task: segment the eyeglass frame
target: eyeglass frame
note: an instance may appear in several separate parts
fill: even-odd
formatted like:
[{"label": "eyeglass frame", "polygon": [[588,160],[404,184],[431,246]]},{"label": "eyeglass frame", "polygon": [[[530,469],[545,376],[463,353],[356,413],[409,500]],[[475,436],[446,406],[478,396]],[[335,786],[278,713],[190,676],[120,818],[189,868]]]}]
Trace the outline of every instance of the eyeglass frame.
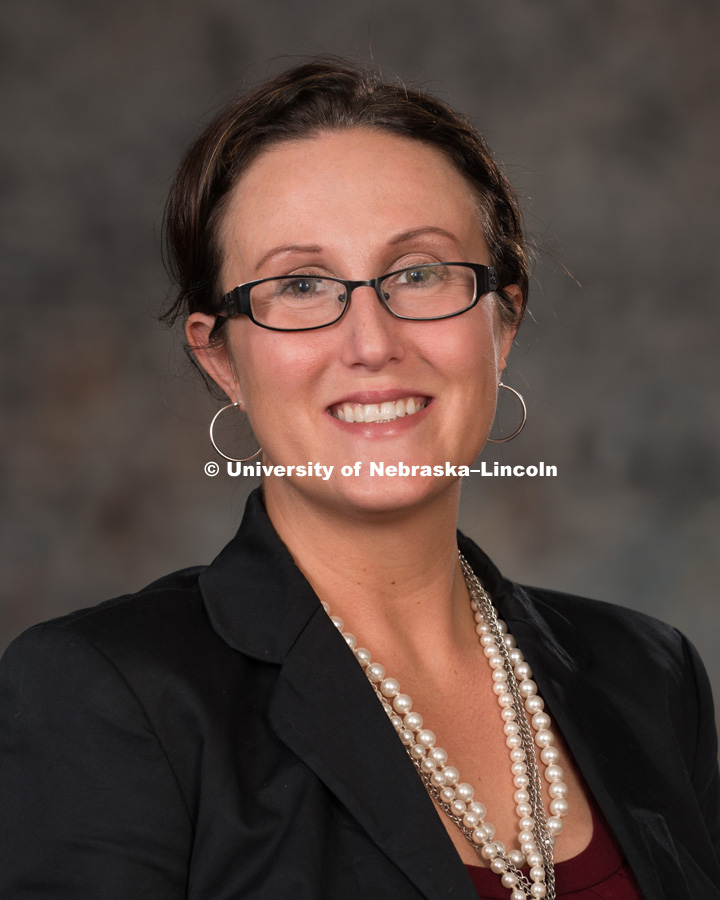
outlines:
[{"label": "eyeglass frame", "polygon": [[[220,310],[215,315],[228,318],[238,315],[245,315],[257,326],[278,332],[296,332],[316,330],[335,324],[341,319],[350,305],[353,291],[359,287],[372,287],[384,308],[395,318],[407,321],[435,321],[455,317],[472,309],[485,294],[498,290],[499,284],[496,268],[482,264],[463,262],[439,262],[437,263],[425,263],[396,270],[368,280],[348,280],[329,276],[303,275],[303,272],[290,276],[274,276],[247,282],[237,286],[225,294],[220,301]],[[254,286],[267,282],[293,278],[316,278],[341,284],[345,287],[347,298],[339,315],[331,321],[323,324],[301,328],[279,328],[257,321],[253,315],[250,300],[250,291]],[[470,269],[474,272],[476,289],[475,296],[471,303],[463,309],[446,315],[419,318],[401,315],[393,311],[388,305],[380,289],[381,282],[393,276],[428,266],[462,266]]]}]

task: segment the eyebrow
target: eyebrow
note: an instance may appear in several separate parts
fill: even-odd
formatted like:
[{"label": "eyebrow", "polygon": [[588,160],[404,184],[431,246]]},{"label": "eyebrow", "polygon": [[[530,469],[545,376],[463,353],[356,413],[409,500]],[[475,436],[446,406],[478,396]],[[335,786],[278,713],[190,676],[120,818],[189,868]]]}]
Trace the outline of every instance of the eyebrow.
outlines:
[{"label": "eyebrow", "polygon": [[[396,246],[425,235],[438,235],[449,238],[457,244],[458,240],[455,235],[443,228],[434,226],[427,226],[402,232],[387,241],[389,246]],[[276,247],[270,250],[261,257],[256,266],[256,271],[260,270],[265,263],[272,258],[291,253],[319,253],[323,252],[323,247],[316,244],[291,244]]]}]

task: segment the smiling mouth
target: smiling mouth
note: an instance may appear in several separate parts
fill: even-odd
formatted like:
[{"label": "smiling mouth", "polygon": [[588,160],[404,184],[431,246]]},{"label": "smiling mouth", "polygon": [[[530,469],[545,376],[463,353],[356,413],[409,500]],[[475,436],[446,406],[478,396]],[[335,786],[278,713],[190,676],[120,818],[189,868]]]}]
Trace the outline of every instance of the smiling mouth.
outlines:
[{"label": "smiling mouth", "polygon": [[333,417],[348,423],[384,423],[391,422],[399,418],[413,415],[425,408],[430,401],[429,397],[412,396],[394,401],[386,401],[376,404],[364,404],[344,403],[330,407],[330,412]]}]

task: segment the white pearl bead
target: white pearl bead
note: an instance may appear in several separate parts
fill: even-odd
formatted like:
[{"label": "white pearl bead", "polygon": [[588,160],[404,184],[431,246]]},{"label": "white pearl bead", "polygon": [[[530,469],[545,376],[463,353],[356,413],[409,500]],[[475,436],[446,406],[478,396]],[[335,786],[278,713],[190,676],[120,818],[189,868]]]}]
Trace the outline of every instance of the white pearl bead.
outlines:
[{"label": "white pearl bead", "polygon": [[507,625],[504,620],[498,618],[498,626],[500,631],[503,635],[508,633],[508,629]]},{"label": "white pearl bead", "polygon": [[525,842],[521,844],[521,850],[525,856],[526,856],[534,852],[537,848],[535,842]]},{"label": "white pearl bead", "polygon": [[343,619],[337,616],[331,615],[330,618],[331,621],[339,631],[342,631],[344,624]]},{"label": "white pearl bead", "polygon": [[516,889],[511,892],[510,896],[510,900],[527,900],[527,896],[525,892],[519,889]]},{"label": "white pearl bead", "polygon": [[549,728],[551,721],[549,716],[544,712],[539,712],[534,715],[531,720],[532,727],[537,731]]},{"label": "white pearl bead", "polygon": [[345,633],[343,636],[348,646],[352,649],[356,648],[357,641],[356,636],[350,633]]},{"label": "white pearl bead", "polygon": [[560,757],[560,753],[557,747],[551,745],[544,748],[540,754],[542,762],[548,765],[556,763]]},{"label": "white pearl bead", "polygon": [[507,692],[498,696],[497,700],[498,704],[502,707],[510,707],[513,703],[513,698],[511,693]]},{"label": "white pearl bead", "polygon": [[525,710],[531,715],[541,711],[544,709],[544,700],[536,694],[525,699]]},{"label": "white pearl bead", "polygon": [[516,664],[514,668],[514,672],[515,676],[518,681],[522,681],[531,677],[532,673],[531,669],[527,662],[523,661]]},{"label": "white pearl bead", "polygon": [[429,755],[441,766],[444,766],[447,761],[448,756],[446,751],[442,748],[438,747],[433,747],[431,750]]},{"label": "white pearl bead", "polygon": [[463,825],[468,828],[475,829],[480,823],[480,817],[476,814],[468,810],[463,817]]},{"label": "white pearl bead", "polygon": [[445,786],[445,777],[443,772],[439,771],[436,771],[432,773],[430,780],[433,786],[439,788]]},{"label": "white pearl bead", "polygon": [[497,850],[500,855],[504,854],[506,850],[505,845],[502,841],[498,840],[494,840]]},{"label": "white pearl bead", "polygon": [[379,663],[370,663],[366,669],[366,674],[371,681],[375,683],[382,681],[385,677],[385,668]]},{"label": "white pearl bead", "polygon": [[472,832],[471,839],[474,843],[478,845],[482,844],[485,840],[484,830],[482,828],[478,828]]},{"label": "white pearl bead", "polygon": [[479,801],[473,800],[469,805],[468,809],[473,813],[478,815],[481,820],[486,816],[487,812],[485,805]]},{"label": "white pearl bead", "polygon": [[538,746],[542,748],[550,745],[554,742],[554,738],[553,733],[546,729],[537,732],[535,736],[535,742]]},{"label": "white pearl bead", "polygon": [[[496,681],[493,685],[493,692],[497,695],[503,694],[508,691],[508,686],[507,681]],[[500,672],[502,670],[495,670],[496,672]]]},{"label": "white pearl bead", "polygon": [[423,759],[426,753],[426,749],[423,746],[416,743],[410,749],[410,754],[414,759],[419,760]]},{"label": "white pearl bead", "polygon": [[535,843],[535,840],[533,831],[529,829],[524,829],[519,832],[518,836],[518,840],[522,847],[523,844]]},{"label": "white pearl bead", "polygon": [[464,782],[457,785],[455,789],[457,797],[469,803],[473,798],[474,792],[473,786]]},{"label": "white pearl bead", "polygon": [[532,885],[531,890],[531,895],[534,900],[542,900],[546,895],[546,885],[541,883],[537,883]]},{"label": "white pearl bead", "polygon": [[564,775],[562,767],[554,764],[547,767],[545,771],[545,777],[548,782],[554,782],[561,781]]},{"label": "white pearl bead", "polygon": [[554,836],[558,836],[564,830],[564,825],[561,819],[557,817],[552,816],[547,819],[547,827],[550,834]]},{"label": "white pearl bead", "polygon": [[[491,639],[490,642],[486,643],[483,649],[483,652],[486,657],[491,658],[498,654],[498,648],[496,643]],[[480,639],[483,640],[484,638]]]},{"label": "white pearl bead", "polygon": [[521,851],[517,849],[512,849],[507,855],[508,859],[512,864],[518,868],[521,868],[525,863],[525,856]]},{"label": "white pearl bead", "polygon": [[412,706],[412,700],[407,694],[397,694],[393,699],[393,707],[398,713],[403,714],[409,712]]},{"label": "white pearl bead", "polygon": [[548,791],[551,798],[554,799],[564,798],[567,796],[568,790],[567,786],[562,780],[549,785]]},{"label": "white pearl bead", "polygon": [[454,785],[458,782],[459,778],[459,772],[455,767],[451,766],[446,766],[443,770],[448,785]]},{"label": "white pearl bead", "polygon": [[569,810],[569,805],[566,799],[562,798],[552,799],[549,807],[550,812],[553,816],[560,817],[566,816]]},{"label": "white pearl bead", "polygon": [[501,718],[505,721],[514,721],[517,717],[514,708],[510,707],[506,707],[501,710]]},{"label": "white pearl bead", "polygon": [[440,795],[441,800],[446,803],[451,804],[455,799],[455,792],[451,787],[446,787],[441,790]]},{"label": "white pearl bead", "polygon": [[537,684],[531,679],[526,679],[519,683],[518,689],[522,697],[528,698],[537,694]]},{"label": "white pearl bead", "polygon": [[328,604],[324,601],[321,601],[321,604],[326,614],[330,615],[330,608]]},{"label": "white pearl bead", "polygon": [[402,719],[396,715],[392,715],[390,719],[391,722],[396,731],[400,731],[404,728]]},{"label": "white pearl bead", "polygon": [[517,881],[517,876],[512,873],[507,873],[501,878],[501,882],[504,888],[513,888]]},{"label": "white pearl bead", "polygon": [[491,645],[495,648],[497,645],[494,637],[491,633],[484,632],[480,638],[480,642],[481,646],[486,647]]},{"label": "white pearl bead", "polygon": [[529,784],[529,777],[526,775],[518,775],[514,777],[513,781],[516,788],[521,789],[526,788]]},{"label": "white pearl bead", "polygon": [[506,735],[512,734],[516,734],[520,732],[520,726],[515,722],[508,722],[503,725],[503,730]]},{"label": "white pearl bead", "polygon": [[520,747],[522,744],[522,739],[520,735],[516,734],[510,734],[506,739],[506,744],[508,748],[513,749]]},{"label": "white pearl bead", "polygon": [[526,756],[525,751],[521,748],[516,748],[510,752],[510,757],[511,761],[516,762],[520,762],[525,761]]},{"label": "white pearl bead", "polygon": [[518,816],[520,818],[531,815],[532,811],[533,811],[531,803],[520,803],[516,805],[516,813]]},{"label": "white pearl bead", "polygon": [[431,748],[434,746],[436,739],[435,733],[428,729],[423,729],[417,733],[416,739],[418,743],[427,749]]},{"label": "white pearl bead", "polygon": [[385,678],[380,685],[380,692],[386,697],[392,698],[399,693],[400,686],[397,680],[393,678]]},{"label": "white pearl bead", "polygon": [[537,882],[542,881],[545,877],[545,871],[544,867],[540,865],[537,865],[530,868],[529,874],[532,881]]},{"label": "white pearl bead", "polygon": [[412,731],[406,729],[399,732],[399,736],[403,744],[407,745],[411,744],[414,740],[414,735]]},{"label": "white pearl bead", "polygon": [[503,657],[499,654],[489,657],[488,661],[489,665],[492,669],[502,668],[504,665]]},{"label": "white pearl bead", "polygon": [[513,666],[523,661],[524,658],[522,652],[518,648],[514,647],[515,648],[510,648],[508,654],[510,661]]},{"label": "white pearl bead", "polygon": [[536,824],[535,819],[531,816],[523,816],[519,822],[519,826],[522,832],[527,831],[533,832]]},{"label": "white pearl bead", "polygon": [[487,841],[492,841],[495,836],[495,828],[493,824],[489,822],[485,822],[483,826],[485,831]]},{"label": "white pearl bead", "polygon": [[497,854],[497,849],[495,845],[492,841],[489,841],[483,845],[480,852],[482,857],[488,860],[494,858]]},{"label": "white pearl bead", "polygon": [[482,615],[478,612],[479,617],[480,615],[481,624],[479,628],[477,629],[480,634],[486,634],[490,633],[490,626],[486,624],[483,618],[482,620]]},{"label": "white pearl bead", "polygon": [[436,770],[437,766],[437,762],[430,757],[425,757],[421,762],[421,769],[425,774],[430,774]]},{"label": "white pearl bead", "polygon": [[513,776],[527,774],[527,765],[523,762],[516,762],[511,767],[511,771]]},{"label": "white pearl bead", "polygon": [[507,864],[503,859],[499,857],[495,857],[490,863],[490,867],[493,872],[500,875],[505,872],[507,868]]},{"label": "white pearl bead", "polygon": [[528,866],[532,867],[539,866],[543,866],[544,860],[542,855],[538,850],[528,855],[526,862]]},{"label": "white pearl bead", "polygon": [[365,648],[361,647],[354,650],[354,654],[356,658],[364,669],[370,662],[372,658],[370,652]]},{"label": "white pearl bead", "polygon": [[514,648],[516,646],[516,642],[513,636],[509,633],[505,635],[504,640],[505,644],[508,649]]},{"label": "white pearl bead", "polygon": [[456,799],[450,804],[451,810],[454,815],[461,816],[466,812],[467,808],[467,804],[463,801],[459,799]]},{"label": "white pearl bead", "polygon": [[528,803],[530,799],[529,792],[523,788],[524,789],[518,789],[514,794],[514,799],[516,803]]},{"label": "white pearl bead", "polygon": [[416,712],[409,712],[404,717],[404,723],[406,727],[415,732],[422,728],[423,720],[422,716]]},{"label": "white pearl bead", "polygon": [[504,669],[501,670],[497,669],[492,671],[491,675],[493,682],[502,681],[506,680],[506,674]]}]

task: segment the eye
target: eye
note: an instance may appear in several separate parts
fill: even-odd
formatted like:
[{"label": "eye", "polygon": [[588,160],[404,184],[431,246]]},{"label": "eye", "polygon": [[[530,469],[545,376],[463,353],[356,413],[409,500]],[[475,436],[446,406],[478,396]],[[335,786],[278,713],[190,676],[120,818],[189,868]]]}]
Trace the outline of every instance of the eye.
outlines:
[{"label": "eye", "polygon": [[396,284],[411,287],[426,287],[438,285],[445,279],[445,267],[438,265],[425,265],[412,268],[408,268],[399,273],[396,277]]},{"label": "eye", "polygon": [[322,279],[304,276],[300,277],[285,279],[279,283],[281,293],[287,293],[298,296],[309,295],[316,293],[321,289],[322,283]]}]

